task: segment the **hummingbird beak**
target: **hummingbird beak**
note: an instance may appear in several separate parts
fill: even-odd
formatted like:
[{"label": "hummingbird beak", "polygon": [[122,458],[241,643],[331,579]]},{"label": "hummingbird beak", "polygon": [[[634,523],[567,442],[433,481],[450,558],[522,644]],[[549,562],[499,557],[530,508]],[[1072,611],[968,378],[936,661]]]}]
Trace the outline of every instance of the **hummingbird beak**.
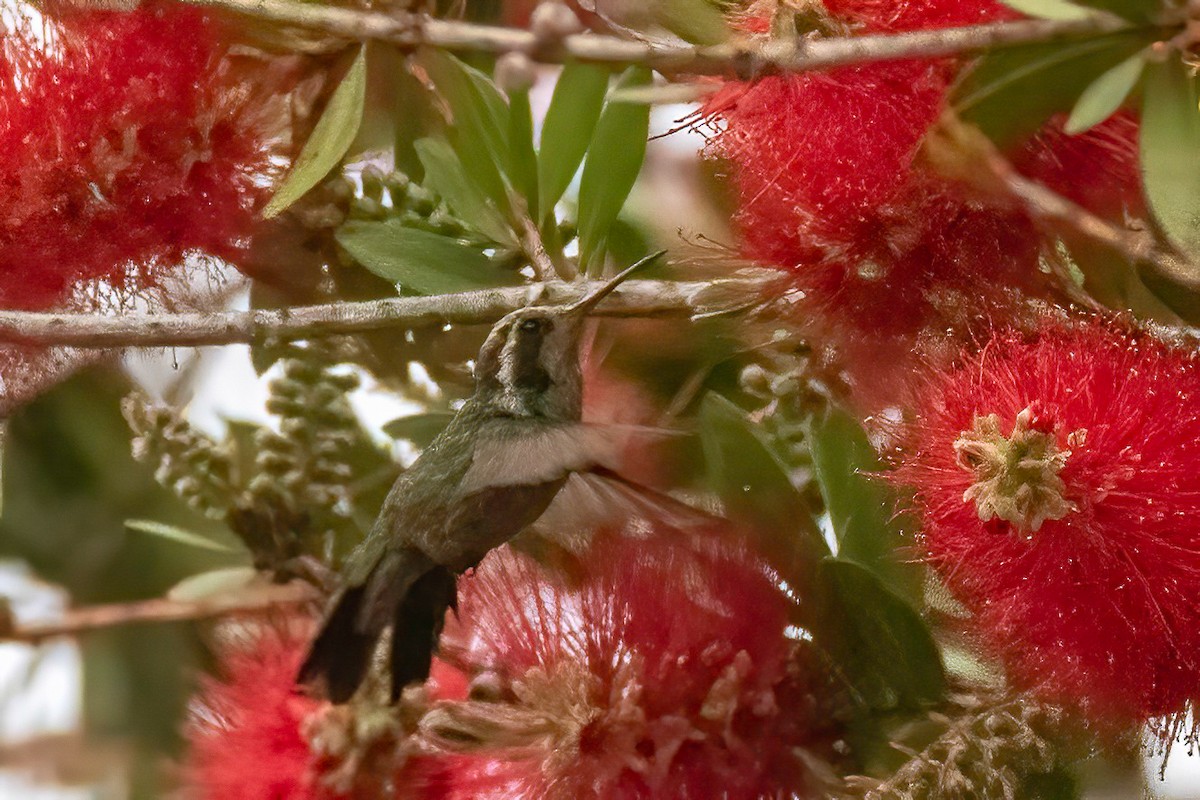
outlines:
[{"label": "hummingbird beak", "polygon": [[617,288],[623,282],[633,274],[662,257],[667,251],[661,250],[642,259],[624,270],[609,280],[598,289],[565,309],[566,313],[574,315],[584,316]]}]

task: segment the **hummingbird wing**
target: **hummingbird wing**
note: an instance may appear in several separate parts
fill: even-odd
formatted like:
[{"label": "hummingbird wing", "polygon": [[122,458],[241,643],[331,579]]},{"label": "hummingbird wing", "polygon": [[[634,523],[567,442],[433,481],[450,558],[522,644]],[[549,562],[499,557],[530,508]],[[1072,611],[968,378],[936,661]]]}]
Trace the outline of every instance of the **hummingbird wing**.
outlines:
[{"label": "hummingbird wing", "polygon": [[534,486],[564,479],[571,473],[600,467],[614,470],[619,463],[625,436],[619,427],[578,423],[527,423],[521,426],[523,430],[482,438],[476,442],[472,463],[459,487],[464,494],[508,486]]},{"label": "hummingbird wing", "polygon": [[723,518],[647,486],[630,481],[607,469],[600,469],[572,474],[551,504],[538,520],[513,541],[514,546],[532,553],[544,548],[561,548],[576,556],[584,556],[597,530],[618,530],[628,538],[642,538],[654,531],[666,529],[683,533],[709,528]]}]

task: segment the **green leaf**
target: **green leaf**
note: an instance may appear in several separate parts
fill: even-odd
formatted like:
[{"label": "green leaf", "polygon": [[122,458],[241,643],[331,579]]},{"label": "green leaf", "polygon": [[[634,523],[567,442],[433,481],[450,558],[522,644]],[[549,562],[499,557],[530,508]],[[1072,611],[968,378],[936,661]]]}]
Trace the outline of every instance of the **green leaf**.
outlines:
[{"label": "green leaf", "polygon": [[518,241],[503,215],[482,188],[468,177],[454,149],[443,139],[425,138],[416,142],[414,146],[425,172],[427,186],[442,198],[462,221],[493,242],[509,246],[516,246]]},{"label": "green leaf", "polygon": [[1195,82],[1186,72],[1184,65],[1175,59],[1164,63],[1151,65],[1147,71],[1140,137],[1141,159],[1146,193],[1155,219],[1171,242],[1193,261],[1200,263],[1200,119]]},{"label": "green leaf", "polygon": [[1074,20],[1086,18],[1091,14],[1091,10],[1080,6],[1066,0],[1001,0],[1005,5],[1021,13],[1034,18],[1057,20]]},{"label": "green leaf", "polygon": [[538,173],[537,157],[534,149],[532,116],[528,90],[511,92],[510,97],[508,137],[508,144],[510,155],[510,164],[507,170],[516,189],[525,200],[527,213],[532,221],[539,220]]},{"label": "green leaf", "polygon": [[208,571],[190,576],[184,579],[168,590],[166,597],[170,600],[180,602],[202,600],[242,589],[252,584],[258,578],[258,573],[253,567],[239,566]]},{"label": "green leaf", "polygon": [[0,418],[0,519],[3,519],[4,477],[4,465],[8,431],[8,418]]},{"label": "green leaf", "polygon": [[519,276],[496,268],[482,252],[451,238],[404,226],[399,219],[380,222],[352,221],[345,224],[336,233],[337,241],[366,269],[410,291],[422,294],[441,294],[516,284]]},{"label": "green leaf", "polygon": [[172,525],[150,520],[129,519],[125,521],[125,527],[130,530],[155,536],[192,547],[220,552],[238,552],[238,549],[212,539],[206,536]]},{"label": "green leaf", "polygon": [[1095,10],[1105,11],[1131,21],[1140,22],[1151,20],[1161,12],[1163,4],[1160,0],[1078,0],[1079,4]]},{"label": "green leaf", "polygon": [[879,710],[918,706],[937,701],[945,691],[946,680],[938,649],[926,624],[914,608],[884,586],[877,576],[858,563],[829,557],[820,564],[819,578],[828,593],[820,604],[819,621],[813,629],[814,640],[829,653],[861,702],[869,708]]},{"label": "green leaf", "polygon": [[335,91],[288,175],[263,210],[263,218],[270,218],[276,216],[321,182],[331,170],[341,162],[356,137],[363,117],[366,88],[366,48],[361,46],[351,67]]},{"label": "green leaf", "polygon": [[758,549],[784,579],[798,586],[807,585],[806,575],[817,561],[829,553],[828,547],[803,497],[791,482],[786,468],[759,435],[742,410],[721,395],[710,392],[702,400],[699,414],[701,443],[710,487],[722,500],[728,517],[742,521],[758,534]]},{"label": "green leaf", "polygon": [[855,562],[874,573],[893,590],[909,597],[919,596],[919,575],[896,560],[894,551],[903,541],[895,513],[896,499],[891,489],[879,475],[884,469],[861,426],[845,412],[832,408],[808,421],[807,437],[816,475],[838,543],[838,558]]},{"label": "green leaf", "polygon": [[1030,800],[1077,800],[1083,796],[1080,781],[1071,771],[1069,767],[1065,765],[1057,768],[1053,772],[1030,775],[1023,778],[1020,789],[1016,796]]},{"label": "green leaf", "polygon": [[583,160],[602,110],[610,74],[609,70],[597,66],[573,62],[565,65],[555,86],[552,98],[544,119],[538,156],[539,204],[543,214],[549,215],[570,183]]},{"label": "green leaf", "polygon": [[1102,74],[1141,50],[1154,38],[1154,31],[1132,30],[1069,43],[1042,43],[995,50],[986,55],[956,89],[954,106],[964,120],[975,124],[1002,147],[1010,146],[1032,134],[1052,115],[1070,110],[1087,87]]},{"label": "green leaf", "polygon": [[406,440],[418,447],[426,447],[449,423],[454,416],[453,412],[443,411],[431,411],[393,419],[383,425],[383,431],[392,438]]},{"label": "green leaf", "polygon": [[[649,107],[635,104],[608,102],[602,112],[587,152],[580,184],[578,212],[578,223],[581,267],[585,270],[602,253],[608,234],[637,178],[644,159],[649,129]],[[617,83],[617,89],[650,84],[651,72],[646,67],[635,66],[628,69]]]},{"label": "green leaf", "polygon": [[505,178],[501,170],[510,160],[508,149],[508,110],[502,96],[488,77],[446,52],[433,48],[421,50],[417,60],[430,77],[449,110],[452,134],[450,139],[465,173],[485,191],[502,211],[507,212],[508,198]]},{"label": "green leaf", "polygon": [[704,45],[715,45],[724,42],[731,33],[725,15],[717,5],[706,0],[657,0],[647,6],[652,9],[657,22],[665,28],[689,42]]},{"label": "green leaf", "polygon": [[1139,52],[1104,73],[1086,88],[1075,105],[1064,127],[1066,133],[1072,135],[1080,134],[1103,121],[1117,111],[1138,82],[1146,64],[1144,52]]}]

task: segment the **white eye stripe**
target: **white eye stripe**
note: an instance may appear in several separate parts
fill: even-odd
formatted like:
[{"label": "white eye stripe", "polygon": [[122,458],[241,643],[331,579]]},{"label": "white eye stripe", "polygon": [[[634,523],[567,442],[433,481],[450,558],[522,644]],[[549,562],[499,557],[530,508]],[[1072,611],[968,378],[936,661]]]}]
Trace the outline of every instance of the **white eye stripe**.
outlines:
[{"label": "white eye stripe", "polygon": [[499,356],[500,365],[498,376],[502,394],[507,397],[513,394],[516,381],[516,366],[517,356],[516,351],[520,341],[520,337],[517,333],[517,324],[510,325],[506,333],[506,339]]}]

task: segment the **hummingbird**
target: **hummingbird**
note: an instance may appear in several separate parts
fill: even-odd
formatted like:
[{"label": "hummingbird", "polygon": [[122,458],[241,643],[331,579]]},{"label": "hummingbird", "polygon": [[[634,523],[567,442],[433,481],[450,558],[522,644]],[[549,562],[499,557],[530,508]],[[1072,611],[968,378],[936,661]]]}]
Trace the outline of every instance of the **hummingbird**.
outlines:
[{"label": "hummingbird", "polygon": [[426,680],[447,610],[456,608],[457,576],[478,564],[489,551],[507,542],[538,519],[574,473],[595,469],[611,473],[619,444],[611,432],[582,422],[582,377],[579,354],[586,315],[632,273],[661,256],[661,252],[637,262],[576,303],[563,306],[530,306],[511,312],[494,325],[476,359],[474,392],[443,430],[393,485],[369,534],[348,557],[323,621],[296,679],[337,703],[347,702],[367,676],[380,636],[391,625],[390,662],[392,702],[396,702],[407,684]]}]

